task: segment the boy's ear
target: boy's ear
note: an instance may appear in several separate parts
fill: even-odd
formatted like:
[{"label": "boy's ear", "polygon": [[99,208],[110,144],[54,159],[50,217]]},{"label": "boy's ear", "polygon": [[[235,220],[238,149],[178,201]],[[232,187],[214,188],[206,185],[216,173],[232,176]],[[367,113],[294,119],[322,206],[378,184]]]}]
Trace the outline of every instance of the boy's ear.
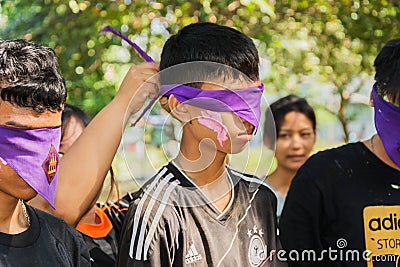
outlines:
[{"label": "boy's ear", "polygon": [[176,99],[174,95],[170,95],[168,98],[167,103],[169,105],[167,105],[170,111],[170,114],[183,123],[185,123],[191,120],[190,115],[189,111],[188,113],[187,105],[182,103],[178,100]]}]

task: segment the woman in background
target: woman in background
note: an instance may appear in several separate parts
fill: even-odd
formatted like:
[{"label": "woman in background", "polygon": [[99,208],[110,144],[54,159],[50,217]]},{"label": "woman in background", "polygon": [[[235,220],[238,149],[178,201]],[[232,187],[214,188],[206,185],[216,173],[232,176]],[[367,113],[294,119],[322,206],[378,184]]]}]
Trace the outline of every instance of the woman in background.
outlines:
[{"label": "woman in background", "polygon": [[263,143],[268,149],[275,150],[275,155],[277,166],[275,170],[266,176],[266,183],[275,194],[277,198],[277,218],[279,220],[288,191],[292,180],[298,170],[308,158],[316,140],[316,117],[313,109],[304,98],[299,97],[295,95],[289,95],[279,99],[270,105],[269,109],[266,112],[266,118],[271,118],[269,114],[272,114],[275,124],[275,128],[270,125],[268,119],[264,125]]}]

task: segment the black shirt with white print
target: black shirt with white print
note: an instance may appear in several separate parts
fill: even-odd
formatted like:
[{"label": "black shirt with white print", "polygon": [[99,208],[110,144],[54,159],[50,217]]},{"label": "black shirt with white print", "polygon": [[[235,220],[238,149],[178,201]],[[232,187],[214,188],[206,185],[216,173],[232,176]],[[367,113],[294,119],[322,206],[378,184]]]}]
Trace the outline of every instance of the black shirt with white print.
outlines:
[{"label": "black shirt with white print", "polygon": [[134,193],[134,200],[131,204],[121,234],[119,256],[117,266],[281,266],[273,252],[281,247],[277,236],[276,219],[276,196],[255,177],[227,168],[232,188],[231,200],[226,209],[222,212],[214,205],[208,201],[204,194],[192,183],[190,179],[173,164],[169,163],[154,177],[138,191]]},{"label": "black shirt with white print", "polygon": [[400,171],[388,166],[382,161],[361,142],[356,142],[316,153],[302,166],[293,180],[288,194],[280,221],[280,238],[286,253],[282,258],[288,259],[289,266],[329,266],[352,267],[399,267],[400,256]]}]

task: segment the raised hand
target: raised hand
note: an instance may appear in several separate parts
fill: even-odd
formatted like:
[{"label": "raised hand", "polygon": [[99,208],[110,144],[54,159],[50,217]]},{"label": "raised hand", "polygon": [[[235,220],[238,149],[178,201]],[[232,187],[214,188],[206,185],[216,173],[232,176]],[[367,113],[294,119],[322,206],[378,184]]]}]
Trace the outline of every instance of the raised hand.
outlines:
[{"label": "raised hand", "polygon": [[120,88],[113,101],[121,102],[119,103],[127,106],[126,115],[129,116],[135,113],[140,110],[147,98],[151,98],[152,99],[158,97],[159,85],[159,80],[158,73],[159,69],[157,64],[153,63],[143,63],[143,64],[132,66],[127,73],[124,78],[120,86]]}]

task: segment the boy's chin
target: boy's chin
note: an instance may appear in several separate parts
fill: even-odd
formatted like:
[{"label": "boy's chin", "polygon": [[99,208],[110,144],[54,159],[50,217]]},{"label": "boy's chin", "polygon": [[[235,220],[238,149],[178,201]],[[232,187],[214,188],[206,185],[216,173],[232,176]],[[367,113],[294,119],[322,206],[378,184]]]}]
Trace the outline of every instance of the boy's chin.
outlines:
[{"label": "boy's chin", "polygon": [[224,147],[220,150],[223,152],[227,154],[237,154],[243,151],[246,147],[248,143],[249,142],[244,142],[242,143],[233,145],[230,147]]}]

